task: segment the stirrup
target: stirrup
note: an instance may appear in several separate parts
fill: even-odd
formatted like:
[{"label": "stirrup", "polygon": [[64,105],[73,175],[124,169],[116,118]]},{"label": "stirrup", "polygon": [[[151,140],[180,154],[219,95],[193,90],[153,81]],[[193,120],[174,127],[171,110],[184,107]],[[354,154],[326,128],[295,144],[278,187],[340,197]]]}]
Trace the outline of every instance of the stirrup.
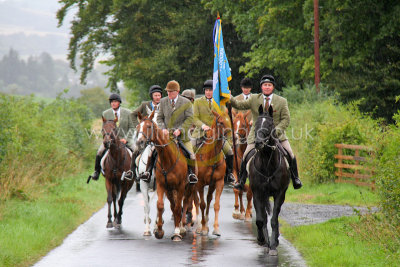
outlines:
[{"label": "stirrup", "polygon": [[244,189],[244,184],[243,184],[239,182],[235,184],[234,185],[234,189],[236,189],[240,191],[243,191]]},{"label": "stirrup", "polygon": [[124,172],[121,178],[121,180],[127,179],[126,180],[132,181],[133,177],[133,171],[131,170],[126,171],[128,172]]},{"label": "stirrup", "polygon": [[148,183],[149,181],[150,183],[151,178],[150,176],[150,172],[146,171],[144,172],[139,175],[139,179],[140,179]]},{"label": "stirrup", "polygon": [[236,180],[234,175],[232,174],[234,173],[229,173],[227,176],[227,182],[233,184],[234,184]]},{"label": "stirrup", "polygon": [[192,173],[188,175],[188,179],[190,184],[194,184],[198,182],[198,177],[194,174]]},{"label": "stirrup", "polygon": [[94,171],[94,173],[90,176],[92,180],[98,180],[100,175],[100,173],[96,171]]}]

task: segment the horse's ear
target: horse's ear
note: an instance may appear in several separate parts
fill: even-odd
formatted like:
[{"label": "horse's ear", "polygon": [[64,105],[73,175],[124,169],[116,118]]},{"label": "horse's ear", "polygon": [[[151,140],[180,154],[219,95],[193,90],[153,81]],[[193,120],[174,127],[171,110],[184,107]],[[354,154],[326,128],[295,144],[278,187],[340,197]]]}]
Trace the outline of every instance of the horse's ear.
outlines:
[{"label": "horse's ear", "polygon": [[271,104],[268,109],[268,114],[269,112],[270,117],[273,117],[273,108]]},{"label": "horse's ear", "polygon": [[217,117],[220,115],[214,110],[212,110],[212,112],[216,118]]},{"label": "horse's ear", "polygon": [[155,112],[156,109],[154,109],[151,113],[150,117],[149,118],[151,121],[153,119]]},{"label": "horse's ear", "polygon": [[258,110],[259,114],[260,115],[264,113],[263,105],[260,105]]},{"label": "horse's ear", "polygon": [[102,120],[104,124],[106,121],[107,120],[103,117],[105,116],[102,116]]},{"label": "horse's ear", "polygon": [[137,116],[138,117],[138,121],[141,122],[143,118],[141,113],[140,112],[139,110]]},{"label": "horse's ear", "polygon": [[248,110],[244,115],[244,117],[247,117],[251,112],[251,110]]}]

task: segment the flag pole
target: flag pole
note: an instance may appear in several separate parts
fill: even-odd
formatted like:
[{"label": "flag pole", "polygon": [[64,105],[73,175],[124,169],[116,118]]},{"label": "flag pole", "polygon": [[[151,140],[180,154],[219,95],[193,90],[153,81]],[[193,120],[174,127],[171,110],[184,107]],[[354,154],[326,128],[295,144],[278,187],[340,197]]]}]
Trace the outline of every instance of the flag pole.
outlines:
[{"label": "flag pole", "polygon": [[[236,169],[236,174],[238,175],[239,173],[238,160],[236,146],[236,137],[234,131],[234,127],[232,115],[232,106],[230,102],[226,104],[228,110],[228,114],[230,119],[231,125],[232,137],[233,141],[233,145],[234,161]],[[236,177],[238,181],[239,178],[240,177]]]}]

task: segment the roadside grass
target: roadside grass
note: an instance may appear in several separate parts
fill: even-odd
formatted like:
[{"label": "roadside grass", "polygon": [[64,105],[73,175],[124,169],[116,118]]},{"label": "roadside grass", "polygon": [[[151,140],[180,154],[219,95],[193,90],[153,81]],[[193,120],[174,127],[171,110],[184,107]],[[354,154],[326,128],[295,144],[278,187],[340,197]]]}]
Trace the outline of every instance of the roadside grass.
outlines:
[{"label": "roadside grass", "polygon": [[42,188],[44,192],[34,199],[25,199],[13,198],[1,201],[0,208],[0,252],[0,266],[29,266],[36,262],[53,248],[61,244],[64,238],[83,222],[89,218],[94,212],[104,205],[106,198],[105,188],[101,178],[99,182],[92,182],[87,186],[86,179],[90,172],[85,172],[78,175],[58,179],[53,183]]},{"label": "roadside grass", "polygon": [[308,184],[307,181],[303,182],[303,187],[298,190],[294,190],[291,184],[290,184],[286,194],[286,198],[285,202],[292,202],[312,204],[323,204],[340,205],[361,206],[365,206],[369,207],[374,206],[378,206],[379,202],[379,197],[376,192],[367,187],[362,187],[351,184],[337,183],[312,184]]},{"label": "roadside grass", "polygon": [[302,255],[309,266],[399,266],[400,258],[400,229],[397,229],[397,233],[389,233],[386,226],[376,227],[380,223],[375,219],[371,219],[371,215],[365,216],[357,216],[336,218],[320,224],[292,227],[282,221],[281,232],[296,248]]}]

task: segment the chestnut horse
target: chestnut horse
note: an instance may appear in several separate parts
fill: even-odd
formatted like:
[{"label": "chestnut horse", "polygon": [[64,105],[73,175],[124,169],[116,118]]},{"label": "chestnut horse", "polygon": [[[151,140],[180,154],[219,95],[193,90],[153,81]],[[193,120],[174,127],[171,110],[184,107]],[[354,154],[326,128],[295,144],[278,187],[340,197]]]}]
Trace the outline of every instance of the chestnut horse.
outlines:
[{"label": "chestnut horse", "polygon": [[[210,204],[215,190],[215,198],[214,208],[215,216],[213,234],[219,236],[221,235],[219,228],[218,216],[220,208],[220,199],[224,185],[224,178],[226,169],[226,165],[222,151],[226,136],[230,129],[230,124],[227,116],[223,115],[220,115],[214,111],[212,111],[215,117],[215,119],[210,129],[205,134],[206,139],[200,146],[196,153],[196,158],[198,163],[199,179],[196,185],[196,193],[198,192],[200,199],[200,206],[202,217],[201,224],[199,223],[199,219],[196,219],[197,224],[196,233],[204,235],[208,235],[208,223]],[[209,186],[207,196],[207,205],[205,204],[204,197],[204,188],[207,184]],[[196,215],[197,217],[199,213],[199,208],[197,193],[195,197]]]},{"label": "chestnut horse", "polygon": [[[252,111],[248,110],[246,113],[238,112],[237,113],[233,111],[234,119],[233,123],[234,127],[234,133],[236,137],[236,144],[237,166],[235,163],[233,172],[237,183],[239,176],[238,178],[239,171],[236,166],[240,167],[242,161],[243,155],[246,149],[247,145],[247,137],[250,131],[250,123],[247,118],[248,114]],[[251,221],[252,215],[252,199],[253,195],[251,189],[248,184],[245,184],[244,189],[241,191],[234,188],[235,199],[234,210],[232,214],[233,218],[247,221]],[[246,210],[244,209],[243,198],[243,192],[246,192],[247,204]]]},{"label": "chestnut horse", "polygon": [[171,237],[173,241],[182,241],[182,236],[180,235],[185,233],[185,229],[182,224],[182,201],[184,197],[192,192],[193,187],[189,185],[187,177],[188,170],[187,165],[187,161],[176,140],[169,137],[169,135],[164,135],[163,131],[152,121],[154,114],[154,110],[148,118],[142,118],[139,113],[138,116],[140,122],[137,140],[137,144],[139,148],[143,148],[148,142],[153,142],[158,154],[155,171],[156,183],[158,200],[157,201],[157,212],[156,227],[154,230],[154,234],[157,239],[163,238],[164,234],[162,227],[164,222],[162,217],[164,209],[164,195],[165,193],[170,203],[170,207],[173,213],[175,227],[173,236]]},{"label": "chestnut horse", "polygon": [[[113,228],[111,227],[119,228],[122,221],[122,210],[125,198],[128,192],[131,188],[134,182],[135,181],[125,179],[121,182],[121,177],[125,171],[130,171],[131,157],[125,145],[120,140],[118,136],[118,129],[116,125],[118,119],[112,120],[106,120],[103,116],[103,127],[102,125],[103,141],[104,145],[108,150],[107,156],[104,160],[104,174],[107,193],[108,213],[108,217],[107,228]],[[113,204],[114,210],[114,222],[112,222],[111,204]],[[117,213],[117,206],[116,208],[117,197],[119,208]]]}]

